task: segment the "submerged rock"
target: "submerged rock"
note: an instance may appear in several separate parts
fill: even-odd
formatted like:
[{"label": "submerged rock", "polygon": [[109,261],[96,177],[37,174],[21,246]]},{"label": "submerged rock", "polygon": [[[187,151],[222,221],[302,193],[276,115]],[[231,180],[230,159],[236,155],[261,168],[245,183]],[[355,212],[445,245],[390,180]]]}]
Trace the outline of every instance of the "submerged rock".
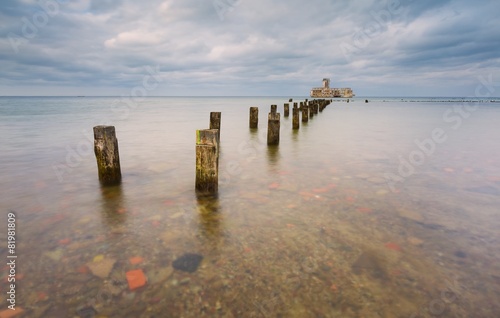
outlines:
[{"label": "submerged rock", "polygon": [[203,256],[199,254],[191,253],[185,253],[185,254],[175,260],[172,264],[173,268],[183,271],[191,273],[196,271],[203,258]]},{"label": "submerged rock", "polygon": [[56,250],[45,252],[44,255],[45,256],[56,262],[59,262],[63,255],[63,250],[61,249],[56,249]]},{"label": "submerged rock", "polygon": [[79,309],[78,308],[76,312],[79,317],[84,318],[93,318],[96,316],[97,312],[92,306],[87,306],[89,307],[84,307]]},{"label": "submerged rock", "polygon": [[154,270],[149,274],[148,275],[150,279],[149,279],[152,285],[153,284],[160,283],[168,279],[172,274],[174,270],[171,266],[163,268],[155,270]]},{"label": "submerged rock", "polygon": [[387,275],[379,259],[375,254],[368,252],[363,252],[358,258],[351,266],[352,271],[357,275],[359,275],[365,272],[371,276],[372,278],[381,279],[383,280],[387,278]]},{"label": "submerged rock", "polygon": [[112,258],[98,258],[97,257],[98,261],[93,261],[86,264],[89,269],[92,273],[94,275],[98,277],[103,279],[108,277],[113,267],[116,262],[116,259]]},{"label": "submerged rock", "polygon": [[424,221],[424,218],[421,213],[418,212],[414,210],[410,210],[402,208],[398,210],[398,214],[403,218],[405,218],[413,221],[420,222]]}]

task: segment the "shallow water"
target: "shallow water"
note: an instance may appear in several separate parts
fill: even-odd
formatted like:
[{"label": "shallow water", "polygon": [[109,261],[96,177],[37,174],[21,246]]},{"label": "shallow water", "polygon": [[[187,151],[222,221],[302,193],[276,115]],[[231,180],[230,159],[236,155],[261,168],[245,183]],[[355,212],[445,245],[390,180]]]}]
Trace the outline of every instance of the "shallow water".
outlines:
[{"label": "shallow water", "polygon": [[[131,109],[115,102],[115,98],[5,98],[0,98],[0,136],[1,206],[6,224],[8,211],[14,211],[17,221],[16,305],[24,309],[26,317],[163,317],[497,317],[500,312],[500,216],[500,165],[499,102],[474,100],[470,103],[447,99],[377,98],[366,104],[363,99],[337,100],[295,132],[291,130],[291,118],[282,117],[280,146],[266,146],[267,113],[271,104],[277,104],[281,114],[287,98],[148,98]],[[217,198],[199,198],[194,193],[195,130],[208,128],[210,111],[222,111],[219,194]],[[115,125],[119,144],[123,181],[121,186],[100,188],[93,149],[92,127],[101,124]],[[174,261],[188,252],[204,257],[193,273],[173,268]],[[126,273],[140,268],[147,278],[146,286],[130,291]],[[259,129],[248,130],[248,107],[259,106]],[[7,255],[6,226],[2,226],[0,251]],[[1,293],[8,292],[6,284],[2,284]]]}]

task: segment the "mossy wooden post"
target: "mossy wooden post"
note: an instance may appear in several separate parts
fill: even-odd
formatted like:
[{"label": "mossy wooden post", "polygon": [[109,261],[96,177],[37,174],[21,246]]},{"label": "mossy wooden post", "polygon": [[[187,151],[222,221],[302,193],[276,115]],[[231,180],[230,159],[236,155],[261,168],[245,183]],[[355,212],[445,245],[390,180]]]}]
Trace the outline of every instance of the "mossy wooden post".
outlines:
[{"label": "mossy wooden post", "polygon": [[322,112],[326,107],[329,103],[328,101],[324,100],[320,100],[319,103],[319,111]]},{"label": "mossy wooden post", "polygon": [[286,103],[284,105],[284,117],[289,117],[289,105],[290,104]]},{"label": "mossy wooden post", "polygon": [[292,112],[293,117],[292,124],[292,129],[295,130],[299,129],[300,128],[299,115],[299,110],[297,106],[297,103],[294,103],[294,106]]},{"label": "mossy wooden post", "polygon": [[98,172],[100,182],[104,185],[115,185],[121,183],[121,172],[119,156],[118,143],[115,132],[115,126],[93,126],[94,136],[94,150],[97,162]]},{"label": "mossy wooden post", "polygon": [[218,190],[218,149],[219,145],[218,130],[215,129],[196,130],[196,176],[195,187],[198,192],[202,194],[217,194]]},{"label": "mossy wooden post", "polygon": [[280,114],[276,112],[277,108],[276,105],[271,105],[271,111],[268,115],[268,127],[267,144],[270,145],[277,145],[279,144],[280,130]]},{"label": "mossy wooden post", "polygon": [[258,126],[258,107],[250,107],[249,125],[250,128],[257,128]]},{"label": "mossy wooden post", "polygon": [[210,124],[209,129],[217,129],[218,131],[218,139],[220,142],[220,136],[221,118],[221,112],[211,112],[210,115]]},{"label": "mossy wooden post", "polygon": [[314,116],[314,103],[312,102],[311,101],[307,107],[309,108],[309,117],[311,120]]},{"label": "mossy wooden post", "polygon": [[302,107],[302,122],[308,122],[309,118],[309,108],[305,102]]}]

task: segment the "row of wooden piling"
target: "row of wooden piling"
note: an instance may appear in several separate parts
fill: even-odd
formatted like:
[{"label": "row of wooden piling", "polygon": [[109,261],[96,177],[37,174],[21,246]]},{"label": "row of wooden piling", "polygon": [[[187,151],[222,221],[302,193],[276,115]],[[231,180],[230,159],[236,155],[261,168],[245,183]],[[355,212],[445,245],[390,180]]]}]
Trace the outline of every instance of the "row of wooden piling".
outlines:
[{"label": "row of wooden piling", "polygon": [[[216,194],[218,189],[219,154],[220,140],[221,118],[221,112],[210,112],[210,118],[209,129],[196,130],[196,173],[195,188],[197,192],[204,194]],[[99,179],[102,185],[115,185],[120,184],[122,178],[119,158],[118,143],[114,126],[97,126],[93,128],[94,134],[94,151],[96,156]],[[308,122],[310,116],[312,119],[318,112],[322,112],[331,102],[331,100],[316,100],[308,101],[307,98],[304,102],[300,102],[300,109],[297,102],[293,102],[292,117],[292,129],[296,130],[300,128],[299,117],[299,112],[302,112],[302,122]],[[271,146],[279,144],[280,136],[280,113],[277,112],[277,105],[272,105],[268,117],[268,125],[267,144]],[[258,129],[258,107],[250,107],[249,122],[250,129]],[[289,109],[292,98],[289,102],[284,104],[284,117],[289,117]]]},{"label": "row of wooden piling", "polygon": [[[300,108],[298,108],[298,104],[296,101],[293,105],[292,114],[292,129],[295,130],[300,129],[300,120],[299,122],[300,112],[302,113],[302,122],[305,123],[309,121],[309,118],[313,118],[318,112],[322,112],[326,106],[327,106],[332,102],[329,100],[317,100],[309,101],[300,102]],[[274,145],[279,144],[279,124],[280,114],[276,112],[276,105],[271,105],[271,110],[268,116],[268,145]],[[250,128],[257,128],[259,120],[254,118],[258,117],[258,107],[250,107]],[[289,103],[284,103],[284,117],[289,117]]]}]

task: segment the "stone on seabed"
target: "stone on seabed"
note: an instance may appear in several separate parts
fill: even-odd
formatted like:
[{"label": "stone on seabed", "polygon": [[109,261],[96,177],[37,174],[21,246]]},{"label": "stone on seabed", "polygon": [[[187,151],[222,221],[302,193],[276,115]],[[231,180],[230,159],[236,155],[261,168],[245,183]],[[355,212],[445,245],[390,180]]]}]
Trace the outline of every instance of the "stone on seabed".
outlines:
[{"label": "stone on seabed", "polygon": [[203,258],[203,256],[198,254],[192,253],[185,253],[185,254],[175,260],[172,264],[172,265],[175,269],[187,272],[192,273],[196,271]]},{"label": "stone on seabed", "polygon": [[103,279],[109,276],[110,273],[116,261],[115,259],[111,258],[104,258],[104,259],[97,261],[98,262],[93,261],[86,264],[87,266],[94,275],[98,277]]},{"label": "stone on seabed", "polygon": [[147,279],[144,273],[140,268],[136,270],[129,271],[126,273],[126,277],[129,284],[129,289],[132,290],[145,286],[147,282]]}]

